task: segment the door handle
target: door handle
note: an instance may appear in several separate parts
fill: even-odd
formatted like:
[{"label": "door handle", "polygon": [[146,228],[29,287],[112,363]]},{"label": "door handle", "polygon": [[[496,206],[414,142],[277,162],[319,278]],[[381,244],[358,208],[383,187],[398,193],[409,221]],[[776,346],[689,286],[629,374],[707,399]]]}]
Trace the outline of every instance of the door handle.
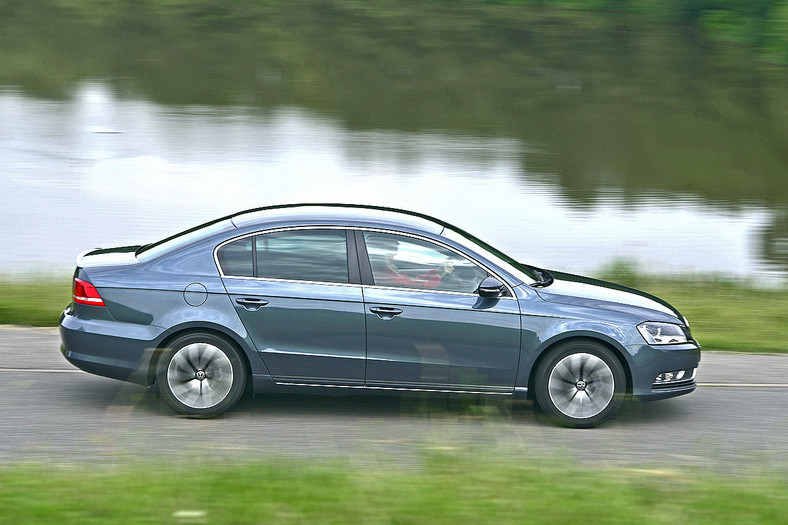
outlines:
[{"label": "door handle", "polygon": [[381,319],[385,320],[389,320],[403,312],[401,309],[390,307],[371,307],[370,312],[374,313]]},{"label": "door handle", "polygon": [[268,301],[263,299],[255,298],[251,298],[245,297],[243,298],[237,298],[236,303],[242,306],[249,311],[256,311],[270,303]]}]

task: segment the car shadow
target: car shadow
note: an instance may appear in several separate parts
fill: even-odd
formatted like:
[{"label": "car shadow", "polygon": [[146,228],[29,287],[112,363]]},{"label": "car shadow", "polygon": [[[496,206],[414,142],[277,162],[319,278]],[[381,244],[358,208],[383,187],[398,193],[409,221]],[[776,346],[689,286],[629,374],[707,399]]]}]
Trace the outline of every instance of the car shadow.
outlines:
[{"label": "car shadow", "polygon": [[230,413],[237,413],[285,416],[296,414],[300,416],[330,415],[340,417],[366,418],[395,417],[425,418],[436,417],[478,418],[505,417],[512,411],[512,400],[474,395],[462,395],[456,396],[433,394],[391,395],[370,394],[352,395],[318,395],[283,393],[245,396]]}]

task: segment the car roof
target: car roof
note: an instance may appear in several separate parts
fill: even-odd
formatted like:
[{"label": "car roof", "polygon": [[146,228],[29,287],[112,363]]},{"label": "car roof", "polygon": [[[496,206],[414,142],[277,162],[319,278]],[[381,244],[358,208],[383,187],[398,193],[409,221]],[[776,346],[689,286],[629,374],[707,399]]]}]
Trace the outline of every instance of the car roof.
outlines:
[{"label": "car roof", "polygon": [[305,203],[277,205],[246,210],[205,223],[157,242],[139,247],[135,254],[138,258],[151,259],[172,251],[189,244],[209,244],[267,230],[275,230],[281,228],[318,226],[352,227],[401,231],[430,236],[442,236],[444,241],[464,247],[489,261],[511,277],[512,281],[523,282],[522,274],[534,279],[522,265],[510,257],[470,234],[448,223],[421,213],[381,206],[329,203]]},{"label": "car roof", "polygon": [[147,257],[170,250],[180,245],[218,233],[226,232],[230,229],[251,231],[262,228],[274,228],[286,226],[322,225],[349,226],[386,227],[440,235],[446,227],[454,228],[447,223],[423,214],[392,208],[351,204],[303,203],[305,204],[287,204],[256,208],[243,211],[204,223],[156,242],[142,246],[136,250],[136,255]]},{"label": "car roof", "polygon": [[307,204],[293,204],[272,206],[243,211],[224,218],[230,219],[236,228],[290,223],[309,224],[323,224],[369,226],[383,226],[410,229],[439,235],[448,224],[424,214],[389,207],[348,204],[324,203],[309,203]]}]

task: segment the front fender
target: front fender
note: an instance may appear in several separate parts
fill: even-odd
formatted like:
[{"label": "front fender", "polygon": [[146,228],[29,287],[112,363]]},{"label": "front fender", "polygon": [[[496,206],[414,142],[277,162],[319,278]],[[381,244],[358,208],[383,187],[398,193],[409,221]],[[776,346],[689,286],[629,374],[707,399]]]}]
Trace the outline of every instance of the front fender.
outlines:
[{"label": "front fender", "polygon": [[547,324],[541,319],[539,329],[529,329],[527,321],[523,321],[523,332],[520,364],[515,386],[519,388],[528,388],[532,372],[542,356],[555,345],[565,340],[582,338],[595,340],[607,345],[623,358],[628,377],[632,366],[632,356],[627,349],[627,345],[631,343],[631,337],[619,326],[607,323],[574,319],[555,319]]}]

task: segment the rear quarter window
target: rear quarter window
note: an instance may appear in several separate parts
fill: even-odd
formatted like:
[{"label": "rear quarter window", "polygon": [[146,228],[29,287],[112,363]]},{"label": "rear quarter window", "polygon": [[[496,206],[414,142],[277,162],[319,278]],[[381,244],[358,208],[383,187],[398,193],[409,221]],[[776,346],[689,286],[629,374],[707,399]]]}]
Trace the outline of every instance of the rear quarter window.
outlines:
[{"label": "rear quarter window", "polygon": [[248,237],[230,243],[223,246],[217,250],[217,258],[223,274],[227,276],[246,277],[254,277],[253,264],[253,255],[252,250],[254,237]]}]

